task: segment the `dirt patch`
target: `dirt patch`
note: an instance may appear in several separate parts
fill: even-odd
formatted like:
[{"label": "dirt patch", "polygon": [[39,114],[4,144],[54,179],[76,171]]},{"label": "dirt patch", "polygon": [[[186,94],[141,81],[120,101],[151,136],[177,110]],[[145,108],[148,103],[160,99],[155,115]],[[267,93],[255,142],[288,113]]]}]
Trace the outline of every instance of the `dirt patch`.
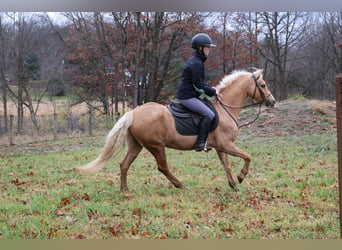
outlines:
[{"label": "dirt patch", "polygon": [[[262,137],[267,136],[285,136],[324,133],[330,133],[336,131],[336,102],[330,101],[308,100],[287,100],[276,104],[275,108],[270,108],[262,107],[261,113],[259,119],[254,123],[246,127],[241,128],[240,134],[243,136],[257,135]],[[257,111],[256,107],[252,115],[251,112],[244,111],[239,118],[239,124],[244,124],[252,120],[256,117],[258,109]]]}]

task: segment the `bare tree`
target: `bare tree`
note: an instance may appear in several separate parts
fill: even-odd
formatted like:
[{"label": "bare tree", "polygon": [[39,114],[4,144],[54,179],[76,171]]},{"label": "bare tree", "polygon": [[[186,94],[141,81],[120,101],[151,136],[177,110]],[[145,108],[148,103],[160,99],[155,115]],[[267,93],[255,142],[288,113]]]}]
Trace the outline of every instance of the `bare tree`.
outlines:
[{"label": "bare tree", "polygon": [[272,76],[273,74],[273,81],[275,88],[273,92],[278,100],[283,100],[288,97],[289,89],[287,83],[287,79],[289,72],[289,54],[291,49],[295,49],[307,28],[306,22],[308,18],[306,13],[294,12],[264,12],[259,15],[260,19],[259,23],[263,26],[263,30],[265,38],[266,48],[266,52],[260,50],[266,61],[270,62],[273,69]]},{"label": "bare tree", "polygon": [[[8,123],[7,102],[7,88],[6,86],[7,84],[5,72],[6,68],[6,63],[5,59],[7,50],[7,46],[5,36],[6,36],[5,31],[6,27],[3,21],[3,13],[0,13],[0,87],[2,94],[2,99],[4,114],[4,133],[7,133],[8,129]],[[0,122],[0,133],[1,131],[1,120]]]},{"label": "bare tree", "polygon": [[329,51],[327,55],[326,54],[328,61],[329,59],[329,66],[332,67],[332,68],[335,73],[338,72],[342,72],[342,51],[338,44],[341,40],[342,34],[342,13],[323,13],[322,15],[324,31],[323,32],[327,35],[328,39],[328,43]]},{"label": "bare tree", "polygon": [[[14,82],[17,82],[18,87],[15,91],[7,85],[7,90],[15,101],[17,106],[17,129],[19,133],[23,130],[24,120],[24,106],[28,109],[31,120],[37,130],[40,130],[36,115],[41,101],[47,90],[47,86],[45,86],[37,96],[33,96],[33,92],[31,90],[31,81],[40,79],[42,75],[46,79],[47,76],[53,76],[52,71],[57,69],[52,67],[58,59],[58,54],[52,47],[47,45],[49,41],[48,37],[50,33],[47,27],[46,19],[41,19],[40,15],[27,13],[7,13],[7,21],[9,26],[8,30],[8,34],[11,41],[8,45],[10,65],[14,70],[12,71],[8,70],[8,74],[12,76]],[[44,67],[44,70],[41,69],[40,65],[49,65],[49,67]],[[56,64],[60,65],[60,62]]]},{"label": "bare tree", "polygon": [[302,47],[300,54],[300,59],[296,65],[298,71],[297,75],[300,80],[299,90],[298,91],[305,96],[326,99],[331,99],[335,98],[335,76],[342,71],[342,49],[338,46],[338,42],[341,41],[342,33],[342,28],[341,13],[314,13],[312,16],[312,24],[305,35],[306,39]]},{"label": "bare tree", "polygon": [[114,56],[113,61],[115,61],[115,69],[116,73],[115,84],[115,90],[116,96],[115,100],[116,114],[118,114],[118,92],[119,82],[121,79],[122,95],[122,113],[126,112],[125,111],[126,99],[126,88],[129,84],[127,83],[128,79],[127,79],[130,74],[131,76],[130,70],[129,70],[132,63],[131,55],[129,45],[130,40],[132,35],[129,28],[131,24],[132,13],[128,12],[112,12],[112,16],[115,24],[116,25],[115,30],[118,34],[112,36],[113,42],[116,46],[117,51],[115,54],[114,50],[112,54]]},{"label": "bare tree", "polygon": [[141,34],[142,30],[140,18],[141,18],[141,12],[136,12],[136,31],[137,39],[136,46],[135,65],[134,85],[133,105],[133,108],[137,107],[137,106],[140,102],[140,76],[139,72],[140,72],[139,68],[140,62],[141,40]]},{"label": "bare tree", "polygon": [[[200,15],[196,13],[172,13],[157,12],[153,13],[145,13],[146,18],[144,18],[144,31],[143,35],[145,43],[143,54],[144,56],[144,71],[145,87],[146,89],[144,101],[146,102],[158,100],[159,95],[162,89],[167,83],[169,75],[175,65],[171,64],[176,52],[184,43],[184,39],[189,37],[189,33],[194,34],[193,33],[199,26]],[[188,42],[185,46],[189,46]]]},{"label": "bare tree", "polygon": [[[28,17],[23,13],[12,13],[9,17],[11,18],[13,26],[12,31],[11,38],[13,42],[11,45],[11,52],[14,59],[15,66],[15,76],[18,83],[18,89],[17,93],[9,89],[11,94],[16,97],[17,101],[17,114],[18,118],[17,123],[17,129],[19,133],[23,130],[24,112],[24,105],[26,104],[30,111],[32,121],[37,129],[39,129],[38,123],[35,116],[34,109],[32,104],[32,100],[27,86],[29,79],[28,73],[25,67],[25,63],[27,55],[32,45],[32,37],[30,36],[33,26],[33,20]],[[27,103],[25,102],[26,98]]]}]

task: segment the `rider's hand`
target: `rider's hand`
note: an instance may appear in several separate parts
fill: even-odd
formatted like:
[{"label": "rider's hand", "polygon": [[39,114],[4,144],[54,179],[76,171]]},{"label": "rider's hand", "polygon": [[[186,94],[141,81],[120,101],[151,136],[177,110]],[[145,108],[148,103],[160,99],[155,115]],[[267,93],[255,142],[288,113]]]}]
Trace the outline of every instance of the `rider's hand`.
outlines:
[{"label": "rider's hand", "polygon": [[219,90],[215,87],[213,87],[216,91],[215,95],[218,96],[220,96]]}]

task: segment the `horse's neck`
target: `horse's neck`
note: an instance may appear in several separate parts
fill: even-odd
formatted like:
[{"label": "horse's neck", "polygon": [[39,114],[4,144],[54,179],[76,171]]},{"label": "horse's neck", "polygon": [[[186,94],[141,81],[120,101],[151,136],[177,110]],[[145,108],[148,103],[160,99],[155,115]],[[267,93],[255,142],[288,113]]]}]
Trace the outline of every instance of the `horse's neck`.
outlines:
[{"label": "horse's neck", "polygon": [[243,108],[236,108],[238,107],[242,107],[247,97],[247,95],[245,91],[244,90],[243,86],[238,86],[236,83],[235,86],[230,86],[225,89],[222,91],[222,95],[220,98],[221,102],[230,107],[234,107],[234,109],[229,109],[229,111],[236,119]]}]

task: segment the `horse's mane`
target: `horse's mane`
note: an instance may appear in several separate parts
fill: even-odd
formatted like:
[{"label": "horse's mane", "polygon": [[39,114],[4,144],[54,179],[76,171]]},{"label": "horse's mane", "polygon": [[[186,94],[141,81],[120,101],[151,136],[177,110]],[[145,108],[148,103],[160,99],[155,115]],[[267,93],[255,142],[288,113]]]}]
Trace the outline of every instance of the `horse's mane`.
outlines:
[{"label": "horse's mane", "polygon": [[224,76],[217,87],[218,90],[225,88],[232,84],[237,78],[243,75],[250,75],[251,73],[245,70],[234,70],[228,75]]}]

